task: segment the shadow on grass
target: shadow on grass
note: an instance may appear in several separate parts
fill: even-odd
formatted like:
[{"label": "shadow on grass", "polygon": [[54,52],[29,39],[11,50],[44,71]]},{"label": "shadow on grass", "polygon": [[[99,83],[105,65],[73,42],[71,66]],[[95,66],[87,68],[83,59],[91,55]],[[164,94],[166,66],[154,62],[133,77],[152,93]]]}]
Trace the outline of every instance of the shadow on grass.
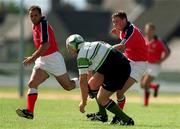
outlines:
[{"label": "shadow on grass", "polygon": [[152,128],[153,129],[159,129],[157,128],[163,129],[161,128],[166,129],[166,128],[173,129],[180,129],[180,126],[174,125],[152,125],[143,124],[139,125],[134,125],[137,127],[147,127],[148,129]]}]

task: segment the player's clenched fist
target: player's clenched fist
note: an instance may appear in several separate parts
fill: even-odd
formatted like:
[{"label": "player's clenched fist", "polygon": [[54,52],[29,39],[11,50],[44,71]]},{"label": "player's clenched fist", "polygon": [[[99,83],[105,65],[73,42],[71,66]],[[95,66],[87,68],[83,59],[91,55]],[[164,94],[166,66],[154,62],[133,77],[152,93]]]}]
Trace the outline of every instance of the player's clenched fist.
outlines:
[{"label": "player's clenched fist", "polygon": [[111,31],[112,34],[119,36],[120,35],[120,31],[115,28],[114,27]]},{"label": "player's clenched fist", "polygon": [[79,109],[82,114],[83,112],[84,114],[85,110],[86,103],[85,103],[81,101],[79,105]]},{"label": "player's clenched fist", "polygon": [[27,57],[25,57],[23,63],[26,67],[26,65],[32,65],[30,64],[34,63],[35,59],[31,56]]}]

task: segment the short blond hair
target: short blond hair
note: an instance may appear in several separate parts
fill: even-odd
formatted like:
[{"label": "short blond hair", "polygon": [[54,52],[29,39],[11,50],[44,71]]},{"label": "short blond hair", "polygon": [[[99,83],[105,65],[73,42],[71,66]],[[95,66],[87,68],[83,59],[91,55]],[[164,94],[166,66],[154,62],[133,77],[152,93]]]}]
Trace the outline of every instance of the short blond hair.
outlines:
[{"label": "short blond hair", "polygon": [[146,24],[145,27],[147,26],[148,27],[153,28],[151,29],[156,30],[156,26],[152,23],[150,22]]}]

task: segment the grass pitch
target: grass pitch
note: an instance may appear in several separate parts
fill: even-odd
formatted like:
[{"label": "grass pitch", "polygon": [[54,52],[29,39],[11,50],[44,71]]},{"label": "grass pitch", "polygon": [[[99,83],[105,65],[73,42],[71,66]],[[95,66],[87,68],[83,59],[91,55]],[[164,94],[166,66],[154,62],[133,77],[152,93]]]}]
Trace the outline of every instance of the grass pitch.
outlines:
[{"label": "grass pitch", "polygon": [[[37,100],[35,111],[35,117],[33,120],[29,120],[22,118],[18,117],[15,112],[16,108],[25,106],[26,101],[25,99],[13,98],[0,98],[0,129],[180,129],[180,103],[161,103],[156,102],[156,103],[152,102],[149,107],[144,107],[141,103],[137,102],[130,101],[130,99],[134,97],[138,97],[138,95],[132,94],[127,103],[124,111],[129,115],[135,120],[135,126],[128,127],[117,125],[108,125],[107,123],[95,122],[90,121],[86,119],[85,114],[81,114],[78,109],[79,100],[73,99],[74,100],[64,98],[62,99],[45,99],[41,98]],[[94,100],[90,100],[86,108],[86,113],[93,112],[97,111],[97,106]],[[166,94],[159,97],[166,97],[164,98],[170,97],[171,99],[179,97],[178,95],[166,95]],[[59,94],[69,94],[73,95],[73,94],[77,95],[77,91],[70,92],[68,93],[63,91]],[[112,114],[108,112],[109,116],[109,120],[111,120]],[[50,94],[45,89],[44,93]],[[53,93],[57,93],[56,89],[55,91],[50,91]],[[9,93],[13,93],[13,90],[10,90]],[[7,90],[1,90],[4,92]]]}]

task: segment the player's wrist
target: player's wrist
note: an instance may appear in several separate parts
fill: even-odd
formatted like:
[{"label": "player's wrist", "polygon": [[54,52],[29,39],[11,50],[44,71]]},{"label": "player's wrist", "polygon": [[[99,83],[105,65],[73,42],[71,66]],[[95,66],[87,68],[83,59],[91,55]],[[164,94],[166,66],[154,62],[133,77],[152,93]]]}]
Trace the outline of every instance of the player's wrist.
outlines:
[{"label": "player's wrist", "polygon": [[33,54],[30,58],[34,61],[37,59]]},{"label": "player's wrist", "polygon": [[87,100],[83,100],[82,99],[81,104],[85,106],[86,104],[87,106]]}]

